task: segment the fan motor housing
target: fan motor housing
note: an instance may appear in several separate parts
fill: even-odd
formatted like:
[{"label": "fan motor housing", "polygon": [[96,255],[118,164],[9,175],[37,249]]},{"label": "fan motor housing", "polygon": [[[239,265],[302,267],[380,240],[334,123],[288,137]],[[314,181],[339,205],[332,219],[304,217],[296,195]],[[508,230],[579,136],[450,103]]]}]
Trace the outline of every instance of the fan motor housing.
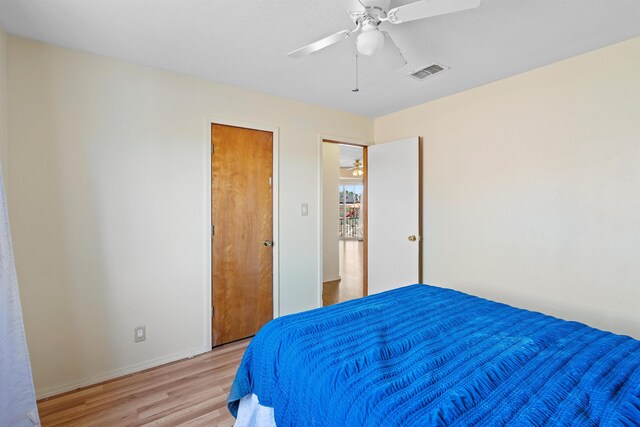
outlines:
[{"label": "fan motor housing", "polygon": [[361,12],[357,14],[352,14],[353,22],[363,24],[367,22],[377,25],[379,24],[382,18],[386,18],[390,3],[390,0],[371,0],[367,1],[365,0],[360,2],[366,7],[366,12]]},{"label": "fan motor housing", "polygon": [[390,0],[361,0],[361,3],[367,8],[378,8],[386,12],[389,8],[390,4]]}]

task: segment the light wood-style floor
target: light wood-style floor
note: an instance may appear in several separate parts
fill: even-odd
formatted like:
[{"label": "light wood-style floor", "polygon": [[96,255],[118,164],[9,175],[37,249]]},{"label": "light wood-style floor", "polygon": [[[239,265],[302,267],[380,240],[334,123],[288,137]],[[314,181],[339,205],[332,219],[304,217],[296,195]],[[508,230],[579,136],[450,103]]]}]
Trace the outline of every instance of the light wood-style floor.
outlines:
[{"label": "light wood-style floor", "polygon": [[[156,426],[192,426],[231,427],[235,421],[226,408],[226,399],[238,366],[250,339],[246,339],[222,346],[202,355],[158,367],[39,401],[38,408],[43,426],[89,426],[93,427]],[[323,292],[324,306],[362,297],[362,283],[363,243],[359,241],[340,241],[340,257],[341,281],[324,283]]]},{"label": "light wood-style floor", "polygon": [[355,240],[339,240],[340,274],[341,280],[326,282],[323,285],[323,305],[326,306],[353,299],[363,297],[363,242]]},{"label": "light wood-style floor", "polygon": [[235,421],[226,408],[226,401],[235,373],[250,339],[246,339],[219,347],[208,353],[123,377],[103,383],[39,401],[38,408],[43,426],[107,426],[111,427],[130,426],[192,426],[231,427]]}]

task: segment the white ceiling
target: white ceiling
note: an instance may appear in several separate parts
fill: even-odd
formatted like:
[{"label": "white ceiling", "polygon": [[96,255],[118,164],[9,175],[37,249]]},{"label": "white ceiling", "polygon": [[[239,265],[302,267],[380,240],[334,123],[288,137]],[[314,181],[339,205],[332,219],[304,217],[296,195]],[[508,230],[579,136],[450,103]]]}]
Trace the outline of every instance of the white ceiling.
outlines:
[{"label": "white ceiling", "polygon": [[363,151],[362,147],[345,145],[339,145],[340,149],[340,168],[351,168],[356,160],[362,160],[363,156]]},{"label": "white ceiling", "polygon": [[[640,35],[640,0],[486,0],[476,9],[393,26],[384,23],[409,62],[402,72],[387,71],[374,65],[372,58],[360,59],[360,93],[353,93],[355,40],[350,39],[301,59],[287,58],[288,52],[340,30],[353,28],[341,0],[1,0],[0,5],[0,22],[8,32],[37,40],[269,93],[353,113],[375,117],[481,85]],[[451,66],[451,70],[417,82],[403,74],[435,61]],[[413,0],[392,0],[392,5],[406,4]]]}]

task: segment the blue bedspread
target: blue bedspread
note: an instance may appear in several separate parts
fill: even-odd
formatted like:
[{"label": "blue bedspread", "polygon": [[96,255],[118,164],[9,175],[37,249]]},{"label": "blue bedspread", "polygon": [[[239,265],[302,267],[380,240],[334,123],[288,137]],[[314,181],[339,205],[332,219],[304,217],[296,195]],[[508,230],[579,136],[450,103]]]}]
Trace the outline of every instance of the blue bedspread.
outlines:
[{"label": "blue bedspread", "polygon": [[640,426],[640,341],[598,330],[576,322],[571,322],[489,301],[452,290],[423,285],[413,285],[341,304],[275,319],[262,328],[247,348],[231,390],[228,402],[229,409],[235,416],[239,399],[252,392],[257,395],[261,405],[273,407],[277,426],[472,426],[476,425],[559,426]]}]

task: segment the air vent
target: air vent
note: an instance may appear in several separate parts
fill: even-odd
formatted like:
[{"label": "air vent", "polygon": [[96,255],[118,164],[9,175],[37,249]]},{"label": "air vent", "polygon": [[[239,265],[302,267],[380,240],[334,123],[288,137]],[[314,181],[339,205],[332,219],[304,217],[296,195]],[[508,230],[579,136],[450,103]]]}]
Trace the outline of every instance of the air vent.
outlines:
[{"label": "air vent", "polygon": [[437,73],[448,70],[449,68],[443,65],[438,63],[433,64],[428,66],[417,70],[409,74],[409,76],[414,78],[418,80],[422,80]]}]

